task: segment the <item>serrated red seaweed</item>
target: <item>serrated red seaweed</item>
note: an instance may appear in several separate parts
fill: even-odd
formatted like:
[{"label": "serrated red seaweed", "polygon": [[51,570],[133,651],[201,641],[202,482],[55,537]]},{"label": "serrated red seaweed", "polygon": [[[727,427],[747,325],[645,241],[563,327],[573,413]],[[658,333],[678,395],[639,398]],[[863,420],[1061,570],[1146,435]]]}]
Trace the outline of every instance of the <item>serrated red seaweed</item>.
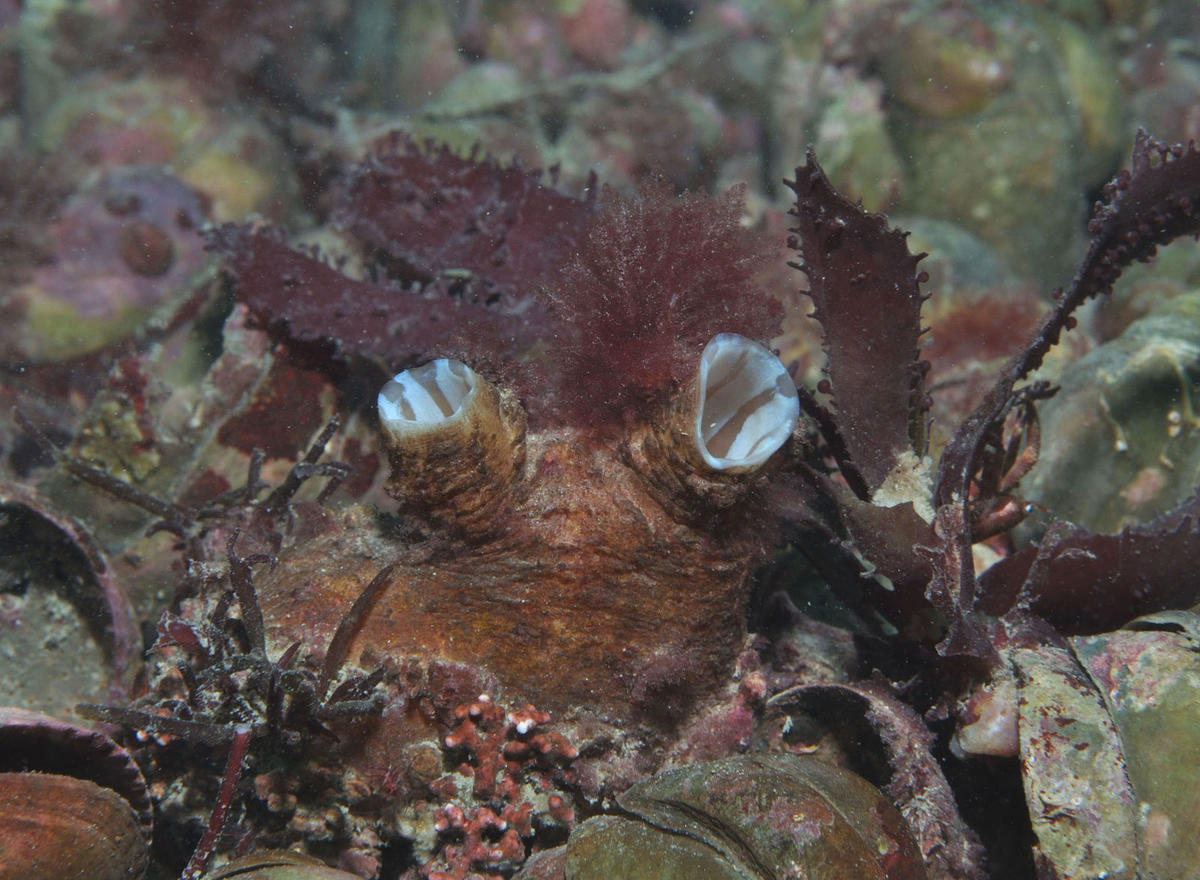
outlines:
[{"label": "serrated red seaweed", "polygon": [[1072,635],[1101,632],[1116,628],[1136,617],[1171,608],[1190,607],[1200,602],[1200,584],[1194,574],[1200,567],[1200,492],[1176,509],[1146,524],[1126,526],[1119,534],[1099,535],[1066,523],[1053,525],[1038,543],[996,563],[980,576],[981,594],[986,598],[987,610],[1001,614],[1010,605],[1025,608],[1053,624],[1061,633]]},{"label": "serrated red seaweed", "polygon": [[796,195],[792,244],[803,260],[795,266],[808,276],[808,294],[815,306],[814,318],[821,324],[828,361],[827,372],[837,410],[837,422],[853,463],[872,492],[879,487],[905,450],[923,451],[923,376],[918,353],[921,333],[920,308],[923,301],[916,266],[922,256],[909,253],[904,232],[889,228],[884,216],[870,213],[836,193],[810,150],[805,166],[796,169],[794,181],[784,181]]},{"label": "serrated red seaweed", "polygon": [[517,389],[533,419],[552,412],[556,420],[587,424],[615,423],[658,407],[693,374],[703,346],[715,333],[734,332],[764,341],[777,334],[783,307],[756,282],[773,248],[766,239],[742,227],[743,202],[740,188],[716,198],[686,193],[678,197],[664,181],[649,182],[632,198],[610,192],[601,200],[571,198],[542,184],[540,174],[427,146],[419,151],[409,140],[397,139],[350,174],[340,211],[341,222],[376,260],[385,281],[351,278],[316,254],[290,249],[279,230],[227,225],[211,234],[212,245],[224,254],[236,294],[275,335],[337,359],[364,357],[394,368],[438,356],[456,357],[498,375]]},{"label": "serrated red seaweed", "polygon": [[491,345],[475,347],[474,358],[497,361],[514,356],[539,338],[542,326],[526,317],[451,295],[442,284],[420,292],[350,277],[318,257],[289,248],[279,230],[249,226],[226,225],[211,233],[214,246],[226,256],[226,271],[232,276],[237,297],[272,330],[293,341],[324,349],[328,355],[339,357],[357,356],[377,359],[391,366],[444,354],[458,355],[467,345],[466,340],[485,340]]},{"label": "serrated red seaweed", "polygon": [[965,504],[986,439],[1007,413],[1017,383],[1039,367],[1045,355],[1073,323],[1072,313],[1085,301],[1110,291],[1115,280],[1132,262],[1150,260],[1159,247],[1183,235],[1200,235],[1200,153],[1195,146],[1168,146],[1139,131],[1135,140],[1129,171],[1122,171],[1104,187],[1105,199],[1096,203],[1088,228],[1092,237],[1087,254],[1067,291],[1058,293],[1057,302],[1025,349],[1012,360],[994,387],[977,409],[960,426],[940,461],[936,498],[938,504],[950,503],[956,498]]},{"label": "serrated red seaweed", "polygon": [[[1073,324],[1072,312],[1086,300],[1107,292],[1121,272],[1135,260],[1150,260],[1157,248],[1182,235],[1200,235],[1200,154],[1195,147],[1167,146],[1139,131],[1132,153],[1131,170],[1117,175],[1104,189],[1105,200],[1097,203],[1089,227],[1092,238],[1089,249],[1069,289],[1058,294],[1056,303],[1024,350],[1015,356],[983,402],[959,427],[940,459],[934,503],[959,507],[964,524],[970,521],[971,489],[1006,418],[1022,391],[1015,386],[1040,365],[1045,354]],[[1099,624],[1118,625],[1142,605],[1135,597],[1162,595],[1167,581],[1156,586],[1142,579],[1157,577],[1150,572],[1155,542],[1177,543],[1176,557],[1162,556],[1163,570],[1172,571],[1174,558],[1193,558],[1194,530],[1160,519],[1155,524],[1126,530],[1117,536],[1099,536],[1060,525],[1044,538],[1041,549],[1030,548],[994,567],[977,591],[973,567],[964,562],[954,589],[957,618],[971,613],[978,593],[989,610],[1002,609],[1020,589],[1024,605],[1068,629]],[[970,560],[971,530],[965,526],[957,536],[957,557]],[[1113,615],[1086,600],[1106,597],[1124,610]],[[1088,587],[1082,580],[1084,574],[1101,579]],[[1145,574],[1128,567],[1139,558]],[[1046,571],[1066,579],[1060,586]],[[1179,536],[1176,542],[1165,540],[1168,534]]]},{"label": "serrated red seaweed", "polygon": [[392,137],[348,175],[335,216],[338,223],[408,276],[406,280],[430,280],[451,269],[469,273],[481,296],[532,297],[576,246],[595,207],[593,184],[581,200],[554,189],[555,175],[529,170],[516,165],[503,167],[492,159],[457,155],[448,146],[418,145],[405,136]]}]

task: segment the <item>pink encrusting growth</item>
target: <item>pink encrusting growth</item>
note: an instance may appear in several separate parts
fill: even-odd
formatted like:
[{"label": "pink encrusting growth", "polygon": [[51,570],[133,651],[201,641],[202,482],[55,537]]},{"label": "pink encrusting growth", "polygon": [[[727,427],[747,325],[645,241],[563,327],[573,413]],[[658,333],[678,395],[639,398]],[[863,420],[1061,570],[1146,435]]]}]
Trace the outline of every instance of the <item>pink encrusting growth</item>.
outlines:
[{"label": "pink encrusting growth", "polygon": [[[455,728],[442,739],[446,751],[466,758],[454,773],[432,783],[431,790],[444,799],[436,814],[435,827],[443,843],[436,857],[420,870],[430,880],[468,880],[475,877],[499,877],[526,859],[528,841],[535,850],[537,829],[556,825],[564,832],[574,824],[573,812],[561,795],[552,791],[569,776],[568,766],[579,754],[562,733],[547,728],[552,716],[531,705],[507,712],[484,693],[476,699],[455,709]],[[533,797],[548,793],[545,812],[537,815]],[[468,777],[473,780],[469,798],[461,781]]]}]

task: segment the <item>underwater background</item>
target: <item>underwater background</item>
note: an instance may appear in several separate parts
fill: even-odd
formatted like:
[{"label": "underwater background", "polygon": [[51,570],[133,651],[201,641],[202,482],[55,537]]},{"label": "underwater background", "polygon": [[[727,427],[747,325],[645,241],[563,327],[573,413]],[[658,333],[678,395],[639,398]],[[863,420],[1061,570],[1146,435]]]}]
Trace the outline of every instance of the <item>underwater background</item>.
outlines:
[{"label": "underwater background", "polygon": [[1200,8],[1191,0],[543,0],[0,0],[0,877],[528,878],[1200,878],[1200,249]]}]

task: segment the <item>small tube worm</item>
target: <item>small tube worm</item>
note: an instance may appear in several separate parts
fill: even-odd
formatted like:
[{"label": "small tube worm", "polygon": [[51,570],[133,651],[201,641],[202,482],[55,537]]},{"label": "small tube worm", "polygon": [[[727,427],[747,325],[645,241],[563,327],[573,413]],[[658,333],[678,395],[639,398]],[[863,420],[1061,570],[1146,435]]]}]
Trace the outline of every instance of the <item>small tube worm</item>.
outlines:
[{"label": "small tube worm", "polygon": [[707,344],[700,358],[695,376],[659,418],[636,435],[628,446],[631,463],[646,479],[663,505],[674,513],[689,517],[696,512],[697,502],[703,501],[707,510],[729,507],[742,497],[755,476],[789,438],[799,419],[799,403],[794,383],[779,359],[765,346],[737,334],[718,334]]},{"label": "small tube worm", "polygon": [[438,359],[400,373],[384,385],[377,398],[380,422],[392,469],[386,491],[399,502],[401,512],[424,519],[431,526],[447,527],[467,536],[485,538],[498,529],[497,512],[513,492],[524,463],[526,418],[520,404],[459,360]]}]

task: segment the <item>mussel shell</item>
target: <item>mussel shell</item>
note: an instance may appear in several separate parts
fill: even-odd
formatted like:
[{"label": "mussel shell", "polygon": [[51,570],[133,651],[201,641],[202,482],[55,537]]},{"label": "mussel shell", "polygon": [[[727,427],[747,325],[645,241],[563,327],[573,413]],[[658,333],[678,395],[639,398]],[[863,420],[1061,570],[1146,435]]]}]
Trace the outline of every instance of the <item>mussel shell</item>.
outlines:
[{"label": "mussel shell", "polygon": [[313,858],[290,851],[266,851],[250,854],[205,874],[203,880],[362,880],[356,875],[332,868]]},{"label": "mussel shell", "polygon": [[[128,593],[113,571],[94,537],[77,519],[59,512],[51,500],[27,486],[0,480],[0,511],[18,531],[12,538],[53,557],[72,583],[72,600],[82,615],[97,621],[103,634],[98,640],[107,656],[110,673],[106,699],[117,700],[126,696],[140,664],[141,641],[137,614]],[[27,660],[37,663],[37,658],[16,657],[18,668]]]},{"label": "mussel shell", "polygon": [[1022,778],[1033,831],[1037,838],[1036,860],[1056,872],[1049,876],[1068,878],[1100,877],[1129,880],[1135,876],[1138,855],[1136,802],[1125,768],[1124,752],[1119,733],[1105,707],[1100,692],[1093,687],[1074,656],[1065,646],[1035,642],[1014,648],[1010,655],[1018,686],[1018,729]]},{"label": "mussel shell", "polygon": [[1194,878],[1200,876],[1200,765],[1195,758],[1200,751],[1200,646],[1195,637],[1200,619],[1187,611],[1166,612],[1131,622],[1126,630],[1071,639],[1071,646],[1103,698],[1110,717],[1120,736],[1124,758],[1123,770],[1129,780],[1136,811],[1135,827],[1138,835],[1138,876],[1148,878]]},{"label": "mussel shell", "polygon": [[926,876],[921,854],[902,816],[880,792],[857,775],[815,759],[783,754],[742,755],[668,770],[629,789],[617,799],[623,815],[592,818],[577,828],[567,843],[566,872],[567,880],[627,880],[705,877],[714,880],[751,880],[765,876],[873,880],[923,880]]},{"label": "mussel shell", "polygon": [[75,877],[91,880],[139,880],[148,867],[148,851],[138,820],[129,804],[120,795],[91,781],[52,774],[30,773],[0,773],[0,880],[62,880]]},{"label": "mussel shell", "polygon": [[143,775],[129,754],[105,734],[24,709],[0,706],[0,771],[29,771],[44,774],[57,774],[90,781],[114,792],[126,801],[137,816],[142,837],[149,843],[153,822],[153,808]]}]

